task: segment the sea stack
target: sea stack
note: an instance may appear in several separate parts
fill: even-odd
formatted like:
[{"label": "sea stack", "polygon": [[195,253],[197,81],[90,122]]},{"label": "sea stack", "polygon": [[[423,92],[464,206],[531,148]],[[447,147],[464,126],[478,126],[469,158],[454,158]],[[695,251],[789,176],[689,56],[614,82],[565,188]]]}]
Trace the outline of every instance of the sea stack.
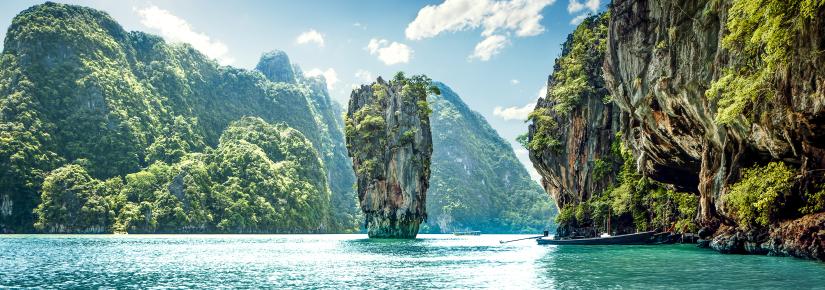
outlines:
[{"label": "sea stack", "polygon": [[346,138],[349,155],[353,161],[353,166],[357,179],[357,189],[360,206],[365,216],[366,227],[370,238],[413,238],[417,235],[420,223],[426,219],[426,194],[429,184],[432,144],[429,118],[430,110],[426,96],[431,92],[438,93],[426,76],[415,76],[407,78],[400,72],[394,79],[388,82],[379,77],[375,83],[364,85],[352,91],[346,116]]}]

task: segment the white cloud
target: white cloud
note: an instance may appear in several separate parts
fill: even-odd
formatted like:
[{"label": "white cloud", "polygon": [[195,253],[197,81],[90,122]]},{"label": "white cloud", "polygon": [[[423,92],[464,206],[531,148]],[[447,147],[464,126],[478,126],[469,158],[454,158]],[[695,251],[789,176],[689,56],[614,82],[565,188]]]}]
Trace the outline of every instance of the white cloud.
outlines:
[{"label": "white cloud", "polygon": [[473,54],[468,58],[473,59],[478,59],[482,61],[487,61],[494,55],[498,54],[509,42],[506,37],[499,35],[491,35],[480,42],[476,45]]},{"label": "white cloud", "polygon": [[368,29],[366,25],[359,22],[355,22],[354,24],[353,22],[353,26],[360,28],[364,30]]},{"label": "white cloud", "polygon": [[484,20],[484,27],[483,36],[489,36],[499,30],[513,30],[517,36],[522,37],[539,35],[544,31],[544,27],[540,23],[542,18],[541,11],[547,6],[551,5],[556,0],[511,0],[513,1],[492,2],[491,8],[492,14]]},{"label": "white cloud", "polygon": [[357,80],[361,83],[371,83],[374,79],[373,74],[369,71],[361,69],[360,69],[356,71],[355,76]]},{"label": "white cloud", "polygon": [[427,5],[419,11],[417,17],[409,24],[405,30],[405,34],[408,39],[417,40],[433,37],[443,32],[448,31],[452,32],[469,29],[473,29],[479,27],[486,14],[490,14],[489,7],[489,1],[485,0],[447,0],[443,3],[438,5]]},{"label": "white cloud", "polygon": [[571,25],[577,25],[581,23],[582,21],[588,17],[588,14],[581,14],[572,19],[570,22]]},{"label": "white cloud", "polygon": [[401,63],[408,63],[414,51],[404,44],[396,42],[390,42],[385,39],[380,39],[372,38],[366,48],[371,55],[377,55],[378,59],[387,65],[391,65]]},{"label": "white cloud", "polygon": [[600,0],[588,0],[584,3],[580,2],[577,0],[570,0],[567,9],[570,14],[574,14],[582,11],[587,9],[594,13],[598,12],[598,9],[600,5]]},{"label": "white cloud", "polygon": [[308,77],[323,76],[326,82],[328,90],[332,91],[336,83],[339,82],[339,79],[336,72],[333,68],[329,68],[325,70],[322,70],[318,68],[314,68],[304,73],[304,75]]},{"label": "white cloud", "polygon": [[520,83],[520,81],[516,79],[512,79],[510,82],[512,83],[510,84],[516,85]]},{"label": "white cloud", "polygon": [[[515,0],[503,1],[481,0],[447,0],[438,5],[427,5],[419,11],[417,16],[407,27],[405,31],[406,37],[411,40],[417,40],[434,37],[444,32],[452,32],[483,28],[481,35],[486,38],[481,42],[490,42],[492,36],[505,37],[501,34],[509,35],[513,33],[520,37],[534,36],[543,33],[544,27],[539,23],[543,17],[540,12],[546,7],[553,4],[556,0]],[[476,46],[476,54],[481,43]]]},{"label": "white cloud", "polygon": [[570,22],[571,25],[578,25],[592,13],[597,13],[600,5],[600,0],[587,0],[583,3],[578,0],[570,0],[568,6],[568,12],[571,14],[575,14],[581,12],[585,12],[580,14],[573,18]]},{"label": "white cloud", "polygon": [[324,39],[322,34],[317,31],[313,29],[309,29],[311,30],[302,33],[296,38],[296,42],[299,44],[315,43],[316,44],[320,47],[324,47]]},{"label": "white cloud", "polygon": [[219,41],[213,40],[205,34],[193,31],[189,23],[165,10],[161,9],[156,6],[151,6],[136,11],[140,17],[141,24],[151,29],[155,29],[159,31],[162,37],[171,42],[178,42],[187,43],[207,56],[216,60],[223,65],[227,65],[233,63],[234,59],[228,55],[228,49],[226,45]]},{"label": "white cloud", "polygon": [[532,112],[535,107],[536,103],[530,103],[522,107],[513,106],[505,108],[498,106],[494,108],[493,115],[501,118],[505,120],[514,120],[525,121],[527,118],[530,112]]},{"label": "white cloud", "polygon": [[[525,121],[530,113],[533,111],[536,105],[535,101],[525,105],[521,107],[515,106],[510,107],[506,107],[496,106],[493,111],[493,115],[501,118],[505,120],[514,120]],[[545,84],[538,92],[536,100],[537,100],[546,96],[547,88]]]},{"label": "white cloud", "polygon": [[543,98],[547,96],[547,87],[545,84],[538,92],[537,100],[539,98]]},{"label": "white cloud", "polygon": [[535,36],[544,31],[544,27],[539,23],[542,18],[541,11],[547,6],[551,5],[555,0],[519,0],[501,1],[479,0],[447,0],[443,3],[438,5],[428,5],[421,9],[416,18],[406,27],[405,34],[408,39],[415,40],[433,37],[443,32],[452,32],[473,29],[480,27],[484,29],[481,35],[489,36],[499,31],[513,31],[519,36]]}]

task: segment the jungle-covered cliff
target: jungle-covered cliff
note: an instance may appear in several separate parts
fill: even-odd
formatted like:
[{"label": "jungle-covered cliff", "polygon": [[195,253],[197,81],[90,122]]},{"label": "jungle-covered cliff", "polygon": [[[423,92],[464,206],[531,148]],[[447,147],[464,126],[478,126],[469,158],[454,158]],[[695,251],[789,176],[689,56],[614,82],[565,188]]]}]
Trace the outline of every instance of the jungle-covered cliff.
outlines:
[{"label": "jungle-covered cliff", "polygon": [[[694,227],[709,246],[722,252],[790,255],[825,260],[825,189],[822,185],[825,174],[824,146],[825,104],[822,51],[825,46],[825,4],[821,1],[746,1],[742,0],[672,1],[616,0],[604,17],[608,19],[605,34],[595,38],[600,44],[605,41],[602,72],[590,71],[588,78],[602,77],[609,107],[622,111],[612,120],[619,125],[616,143],[624,161],[612,188],[622,188],[628,174],[636,176],[654,188],[648,192],[663,192],[676,206],[667,211],[648,205],[650,220],[666,215],[684,217],[696,212],[691,219],[671,219],[657,225],[667,230],[682,221],[683,231]],[[557,116],[563,125],[579,119],[577,112],[562,114],[541,114],[547,103],[583,94],[552,94],[560,88],[557,75],[564,76],[564,71],[577,70],[579,62],[558,62],[551,79],[548,97],[537,106],[531,131],[531,148],[539,134],[558,132],[557,125],[541,130],[541,116]],[[544,146],[530,149],[539,162],[549,163],[567,170],[580,169],[582,162],[570,162],[560,165],[545,157]],[[588,197],[572,192],[565,193],[576,207],[573,217],[585,216]],[[576,149],[579,143],[571,147],[569,135],[557,134],[561,153]],[[569,39],[576,45],[576,34],[584,27],[592,27],[592,22],[585,21]],[[548,180],[566,175],[546,170],[542,174]],[[583,127],[600,127],[599,122],[587,121]],[[635,227],[640,230],[651,228],[642,226],[634,216]],[[582,142],[599,147],[591,137]],[[561,219],[568,217],[563,201]],[[595,111],[602,105],[591,105],[588,110]],[[623,200],[611,197],[610,203]],[[570,51],[559,59],[573,55]]]},{"label": "jungle-covered cliff", "polygon": [[530,125],[527,145],[532,162],[542,177],[544,189],[553,197],[560,212],[556,219],[558,225],[556,236],[594,237],[603,232],[619,234],[662,228],[674,227],[682,231],[691,230],[696,198],[686,193],[677,192],[666,186],[637,173],[631,150],[622,142],[620,121],[622,112],[612,99],[604,81],[602,69],[607,48],[608,25],[610,20],[610,12],[586,18],[569,37],[562,47],[562,54],[556,61],[553,72],[549,77],[547,95],[538,101],[535,109],[529,116]]},{"label": "jungle-covered cliff", "polygon": [[187,45],[167,43],[159,37],[139,32],[127,32],[104,12],[77,6],[49,3],[29,7],[14,18],[6,36],[0,67],[0,184],[0,232],[28,232],[36,229],[48,232],[319,232],[354,230],[359,220],[351,188],[354,177],[348,169],[329,174],[329,168],[348,168],[338,114],[330,102],[322,79],[305,79],[280,51],[264,55],[257,72],[219,65]]},{"label": "jungle-covered cliff", "polygon": [[481,115],[467,106],[456,92],[443,83],[435,82],[440,91],[440,95],[431,94],[428,99],[433,112],[430,117],[433,143],[432,175],[427,196],[427,212],[429,217],[424,231],[435,233],[450,233],[456,231],[476,230],[488,233],[538,233],[551,227],[555,211],[551,200],[531,178],[514,153],[509,142],[500,137]]}]

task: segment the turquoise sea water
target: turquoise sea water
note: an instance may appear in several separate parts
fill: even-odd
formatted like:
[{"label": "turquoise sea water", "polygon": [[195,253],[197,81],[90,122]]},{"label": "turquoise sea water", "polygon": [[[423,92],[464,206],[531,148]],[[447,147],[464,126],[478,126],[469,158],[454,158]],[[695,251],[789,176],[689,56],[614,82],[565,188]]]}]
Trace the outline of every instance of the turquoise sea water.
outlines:
[{"label": "turquoise sea water", "polygon": [[490,235],[459,237],[448,235],[421,235],[415,240],[368,240],[365,235],[194,235],[62,236],[12,235],[0,237],[0,288],[19,287],[90,288],[158,287],[207,288],[223,287],[238,288],[481,288],[508,289],[537,288],[574,288],[593,289],[614,288],[649,289],[653,288],[730,289],[778,288],[799,289],[825,288],[825,263],[780,257],[724,255],[689,245],[654,246],[538,246],[532,240],[500,245],[499,240],[517,238],[522,236]]}]

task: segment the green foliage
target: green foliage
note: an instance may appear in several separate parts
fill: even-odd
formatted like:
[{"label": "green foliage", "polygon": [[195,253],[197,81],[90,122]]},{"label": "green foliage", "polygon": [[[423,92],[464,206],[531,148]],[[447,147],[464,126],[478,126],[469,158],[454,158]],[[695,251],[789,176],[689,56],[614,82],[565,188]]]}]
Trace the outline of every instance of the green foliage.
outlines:
[{"label": "green foliage", "polygon": [[[677,232],[695,232],[697,228],[693,220],[697,213],[698,207],[698,198],[695,194],[678,192],[665,188],[663,184],[659,184],[636,172],[635,162],[629,149],[622,144],[619,134],[613,147],[614,154],[621,157],[624,162],[618,174],[618,181],[608,189],[585,200],[575,204],[570,204],[566,206],[571,212],[556,221],[560,224],[574,222],[580,225],[593,225],[599,228],[606,228],[606,220],[628,220],[635,229],[641,231],[657,229],[672,229]],[[602,163],[608,164],[602,160],[598,159],[594,161],[594,175],[601,171],[606,170]],[[562,216],[564,210],[558,215]]]},{"label": "green foliage", "polygon": [[537,108],[528,115],[528,120],[532,121],[536,128],[528,144],[528,149],[534,151],[550,151],[558,154],[562,148],[561,143],[553,133],[557,125],[557,123],[553,116],[550,115],[550,111],[546,108]]},{"label": "green foliage", "polygon": [[601,65],[607,45],[607,28],[609,17],[609,12],[604,14],[590,17],[586,19],[575,30],[564,45],[562,56],[556,60],[556,66],[553,73],[551,84],[548,88],[548,97],[556,102],[552,109],[559,114],[566,114],[576,107],[584,96],[595,94],[600,86],[599,78],[592,77],[600,74]]},{"label": "green foliage", "polygon": [[743,170],[741,179],[731,186],[728,193],[723,196],[723,201],[726,207],[730,209],[738,224],[745,228],[751,228],[757,226],[766,226],[774,222],[785,204],[786,196],[789,194],[794,181],[794,172],[782,162],[772,162],[765,166],[756,166]]},{"label": "green foliage", "polygon": [[33,212],[38,216],[35,227],[46,232],[70,232],[88,233],[105,232],[111,223],[113,210],[108,199],[110,192],[106,190],[105,184],[91,177],[84,168],[78,165],[71,164],[59,168],[52,172],[45,178],[42,188],[41,202]]},{"label": "green foliage", "polygon": [[800,209],[800,214],[809,214],[821,212],[825,211],[825,185],[820,186],[821,190],[814,192],[806,192],[804,197],[805,201],[805,205]]},{"label": "green foliage", "polygon": [[688,233],[696,233],[698,230],[697,224],[692,220],[697,216],[698,212],[699,197],[693,194],[685,193],[675,193],[675,200],[677,207],[678,215],[676,223],[674,226],[677,232]]},{"label": "green foliage", "polygon": [[592,169],[593,178],[598,179],[600,179],[608,175],[612,169],[610,163],[604,160],[600,159],[595,159],[593,162],[593,171]]},{"label": "green foliage", "polygon": [[429,105],[429,103],[425,100],[420,100],[416,102],[417,107],[419,110],[419,115],[425,116],[429,116],[432,114],[432,110]]},{"label": "green foliage", "polygon": [[393,87],[397,86],[401,87],[402,100],[414,100],[417,107],[419,115],[421,118],[422,122],[428,122],[429,118],[428,118],[432,112],[427,101],[428,94],[440,95],[440,90],[432,84],[432,80],[425,75],[416,75],[406,78],[403,72],[399,71],[392,80],[389,85]]},{"label": "green foliage", "polygon": [[566,115],[579,105],[583,98],[595,96],[601,99],[608,98],[603,79],[601,69],[606,49],[609,13],[605,13],[585,19],[568,38],[563,47],[561,56],[557,59],[549,85],[546,98],[548,106],[537,106],[535,110],[529,114],[528,119],[535,127],[527,148],[532,151],[548,151],[558,154],[562,148],[562,144],[558,137],[558,123],[555,118]]},{"label": "green foliage", "polygon": [[[346,118],[346,127],[345,132],[350,154],[353,154],[354,159],[359,161],[356,166],[359,175],[368,176],[372,178],[377,178],[383,175],[380,169],[377,159],[380,153],[387,144],[387,131],[386,124],[381,107],[381,104],[386,97],[379,97],[381,94],[386,95],[386,88],[379,85],[380,89],[375,91],[376,103],[365,106]],[[356,144],[360,144],[358,150],[353,150],[352,146]]]},{"label": "green foliage", "polygon": [[402,135],[402,136],[400,140],[401,143],[410,143],[414,140],[417,129],[412,129],[405,131]]},{"label": "green foliage", "polygon": [[[366,104],[350,115],[345,115],[345,135],[349,151],[356,163],[355,167],[358,174],[368,179],[381,178],[384,174],[383,167],[378,158],[382,156],[384,148],[391,142],[387,138],[390,133],[386,123],[384,110],[388,105],[388,97],[400,94],[402,102],[412,103],[417,109],[418,116],[422,123],[428,123],[432,111],[427,100],[427,93],[441,92],[432,85],[432,80],[425,75],[415,75],[407,78],[404,73],[399,71],[389,83],[377,82],[371,85],[371,97]],[[415,131],[404,131],[398,140],[401,142],[410,142],[414,140]]]},{"label": "green foliage", "polygon": [[712,83],[706,94],[710,98],[718,101],[718,111],[715,122],[726,124],[738,119],[750,108],[762,100],[769,100],[775,97],[776,89],[773,80],[777,72],[782,71],[795,59],[803,61],[815,59],[820,52],[814,51],[796,54],[799,50],[795,49],[797,36],[807,27],[813,24],[818,11],[825,6],[825,0],[761,0],[757,1],[741,0],[733,0],[729,9],[726,25],[727,33],[723,39],[723,47],[729,50],[733,58],[731,65],[724,70],[720,78]]},{"label": "green foliage", "polygon": [[43,202],[34,210],[38,217],[36,227],[46,232],[121,232],[142,233],[171,232],[221,232],[244,233],[275,232],[313,232],[330,230],[330,193],[325,180],[321,161],[309,142],[300,132],[283,125],[271,125],[259,118],[244,118],[231,124],[221,137],[220,145],[204,154],[197,153],[185,154],[178,163],[170,164],[158,161],[142,171],[126,175],[125,180],[114,178],[102,182],[90,176],[83,167],[73,164],[62,167],[50,173],[44,182],[41,198]]},{"label": "green foliage", "polygon": [[516,140],[516,142],[520,144],[524,149],[528,149],[529,147],[529,133],[525,133],[517,136],[515,140]]},{"label": "green foliage", "polygon": [[386,101],[388,94],[386,86],[383,85],[379,83],[375,83],[370,87],[372,87],[373,93],[376,100],[376,102],[381,103]]},{"label": "green foliage", "polygon": [[[0,186],[0,200],[7,194],[14,204],[13,216],[0,216],[0,230],[31,231],[35,217],[31,212],[40,202],[42,184],[48,173],[79,159],[89,161],[84,167],[90,177],[100,180],[125,176],[150,168],[159,161],[174,167],[196,152],[206,153],[217,146],[221,135],[231,122],[246,116],[257,116],[270,123],[282,123],[301,132],[321,159],[320,170],[329,170],[329,184],[335,194],[336,229],[353,230],[359,220],[351,186],[355,181],[343,142],[343,126],[325,90],[317,90],[313,83],[270,82],[263,74],[219,65],[187,45],[169,45],[159,37],[137,32],[126,32],[105,13],[83,7],[52,3],[32,7],[15,17],[9,29],[0,62]],[[156,197],[151,203],[125,204],[114,230],[123,231],[138,221],[138,214],[144,214],[156,203],[172,204],[168,197]],[[326,172],[314,172],[313,183],[326,182]],[[163,217],[180,218],[180,211],[172,207]]]},{"label": "green foliage", "polygon": [[173,163],[179,161],[186,153],[202,151],[206,146],[202,134],[198,134],[197,119],[187,119],[181,116],[177,116],[171,125],[164,128],[162,132],[146,150],[146,161],[152,163],[156,161],[163,161],[169,163]]},{"label": "green foliage", "polygon": [[561,209],[558,213],[555,218],[555,222],[558,224],[565,224],[570,223],[576,221],[577,217],[576,216],[578,206],[572,205],[571,206],[567,206]]},{"label": "green foliage", "polygon": [[589,202],[583,202],[578,204],[575,208],[574,217],[575,217],[577,221],[582,221],[591,220],[592,216],[592,208]]}]

